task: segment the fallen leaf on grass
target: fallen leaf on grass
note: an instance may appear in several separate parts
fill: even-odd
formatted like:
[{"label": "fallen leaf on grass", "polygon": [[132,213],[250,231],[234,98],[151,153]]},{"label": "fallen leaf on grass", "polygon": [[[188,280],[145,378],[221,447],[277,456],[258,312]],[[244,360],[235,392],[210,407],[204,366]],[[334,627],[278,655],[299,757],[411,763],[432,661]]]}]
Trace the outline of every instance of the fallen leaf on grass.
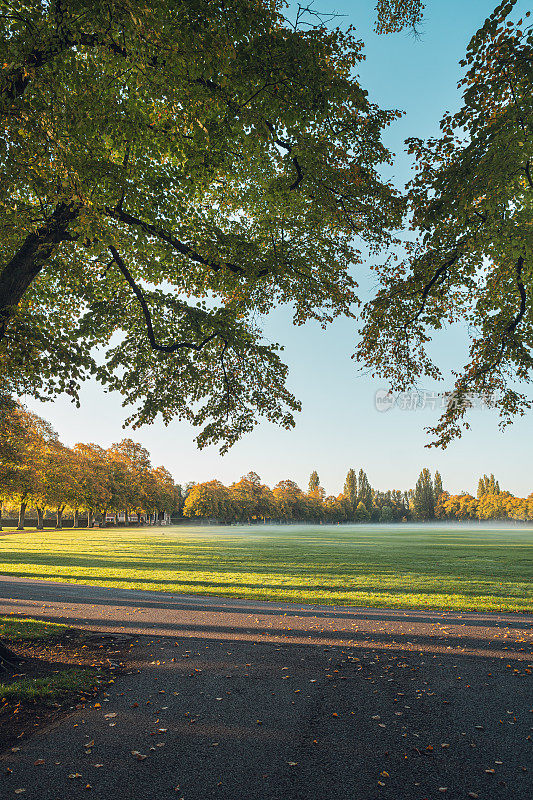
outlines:
[{"label": "fallen leaf on grass", "polygon": [[68,775],[69,779],[76,779],[82,777],[81,773],[74,773]]},{"label": "fallen leaf on grass", "polygon": [[45,764],[45,760],[43,759],[39,759],[34,762],[34,766],[43,765]]}]

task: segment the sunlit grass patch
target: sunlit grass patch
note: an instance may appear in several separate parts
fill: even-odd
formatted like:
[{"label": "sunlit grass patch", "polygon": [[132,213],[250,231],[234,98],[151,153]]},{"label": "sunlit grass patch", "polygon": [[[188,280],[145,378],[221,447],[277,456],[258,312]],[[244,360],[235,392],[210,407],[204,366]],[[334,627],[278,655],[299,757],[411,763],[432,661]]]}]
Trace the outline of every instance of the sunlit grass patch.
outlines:
[{"label": "sunlit grass patch", "polygon": [[28,703],[32,702],[47,703],[55,701],[71,694],[87,691],[92,691],[97,688],[99,681],[98,676],[93,671],[74,668],[38,678],[21,678],[6,684],[0,683],[0,699],[11,703],[16,702]]},{"label": "sunlit grass patch", "polygon": [[32,640],[41,640],[57,636],[63,633],[67,628],[67,626],[55,623],[41,621],[28,618],[20,618],[8,616],[0,616],[0,638],[8,638],[14,641],[19,640],[31,641]]},{"label": "sunlit grass patch", "polygon": [[466,610],[533,611],[533,529],[519,526],[511,527],[400,525],[345,526],[308,525],[302,526],[233,526],[70,530],[23,533],[0,538],[0,574],[102,586],[216,596],[336,605]]}]

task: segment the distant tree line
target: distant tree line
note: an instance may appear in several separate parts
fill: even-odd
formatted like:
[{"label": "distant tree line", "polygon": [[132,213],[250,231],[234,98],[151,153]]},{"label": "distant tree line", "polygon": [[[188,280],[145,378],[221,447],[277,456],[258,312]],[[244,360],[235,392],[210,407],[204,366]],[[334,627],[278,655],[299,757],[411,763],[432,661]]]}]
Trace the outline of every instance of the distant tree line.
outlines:
[{"label": "distant tree line", "polygon": [[350,469],[347,474],[343,490],[339,495],[326,496],[316,471],[311,473],[306,493],[291,479],[282,480],[272,489],[263,484],[255,472],[249,473],[228,487],[216,480],[190,485],[187,490],[183,512],[184,516],[210,518],[223,522],[251,522],[259,520],[285,522],[309,521],[328,522],[376,522],[387,523],[407,521],[460,520],[533,520],[533,494],[526,498],[516,498],[508,492],[502,492],[494,476],[485,475],[480,479],[476,499],[467,493],[452,495],[444,490],[441,475],[437,470],[433,478],[428,468],[423,468],[413,490],[408,491],[396,490],[380,491],[372,488],[365,471]]},{"label": "distant tree line", "polygon": [[27,513],[32,511],[37,520],[37,528],[43,529],[45,516],[54,515],[57,529],[62,527],[64,514],[69,513],[76,528],[82,524],[91,527],[97,518],[104,523],[111,513],[125,522],[142,520],[157,522],[163,514],[181,513],[183,501],[181,488],[164,467],[153,468],[148,450],[130,439],[125,439],[107,449],[95,444],[79,443],[70,448],[62,444],[50,424],[9,398],[0,397],[0,528],[3,508],[17,513],[18,528],[23,530]]},{"label": "distant tree line", "polygon": [[70,448],[62,444],[50,424],[15,401],[0,397],[0,526],[2,508],[17,515],[19,529],[23,529],[28,511],[37,519],[37,528],[43,528],[45,517],[53,515],[57,529],[62,527],[64,514],[70,514],[74,527],[94,525],[96,519],[104,524],[111,514],[125,523],[142,521],[157,522],[164,514],[189,518],[208,518],[227,523],[265,521],[288,522],[388,522],[446,520],[533,520],[533,494],[526,498],[518,498],[501,489],[494,475],[480,477],[476,497],[464,492],[455,496],[444,490],[440,473],[422,469],[414,489],[380,491],[372,487],[364,469],[348,471],[341,494],[326,496],[316,469],[311,474],[306,492],[290,479],[282,480],[272,490],[252,471],[228,487],[216,480],[179,486],[164,467],[153,468],[148,450],[128,438],[106,449],[96,444],[79,443]]}]

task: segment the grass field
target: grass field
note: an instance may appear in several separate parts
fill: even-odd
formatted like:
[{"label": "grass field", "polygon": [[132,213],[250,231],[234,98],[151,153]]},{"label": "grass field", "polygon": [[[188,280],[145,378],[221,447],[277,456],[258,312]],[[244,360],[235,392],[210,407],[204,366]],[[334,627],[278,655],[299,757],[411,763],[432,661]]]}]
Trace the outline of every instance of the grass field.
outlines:
[{"label": "grass field", "polygon": [[283,601],[362,606],[441,609],[533,611],[533,528],[509,527],[400,525],[396,526],[283,526],[181,527],[149,529],[104,529],[31,532],[0,536],[0,574],[115,587]]}]

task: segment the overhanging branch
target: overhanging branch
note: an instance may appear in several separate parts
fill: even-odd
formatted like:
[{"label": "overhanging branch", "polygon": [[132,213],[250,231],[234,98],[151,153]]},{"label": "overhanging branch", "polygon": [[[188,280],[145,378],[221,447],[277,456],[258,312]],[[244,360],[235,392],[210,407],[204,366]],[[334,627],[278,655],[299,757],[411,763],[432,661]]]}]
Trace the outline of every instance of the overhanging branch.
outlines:
[{"label": "overhanging branch", "polygon": [[143,294],[141,290],[136,283],[126,265],[115,247],[111,245],[109,248],[114,261],[123,275],[136,297],[141,308],[146,324],[148,340],[152,348],[159,352],[171,353],[179,351],[181,349],[191,349],[198,352],[202,350],[204,346],[217,337],[219,334],[215,332],[206,337],[199,344],[188,341],[182,341],[167,345],[161,345],[156,340],[152,322],[151,314]]},{"label": "overhanging branch", "polygon": [[208,267],[216,272],[224,268],[236,274],[245,274],[244,268],[230,262],[219,262],[205,258],[190,246],[178,240],[175,236],[165,229],[157,225],[145,221],[137,217],[117,206],[116,208],[105,207],[105,214],[114,219],[127,225],[139,228],[149,235],[162,241],[172,246],[177,252],[195,262]]}]

